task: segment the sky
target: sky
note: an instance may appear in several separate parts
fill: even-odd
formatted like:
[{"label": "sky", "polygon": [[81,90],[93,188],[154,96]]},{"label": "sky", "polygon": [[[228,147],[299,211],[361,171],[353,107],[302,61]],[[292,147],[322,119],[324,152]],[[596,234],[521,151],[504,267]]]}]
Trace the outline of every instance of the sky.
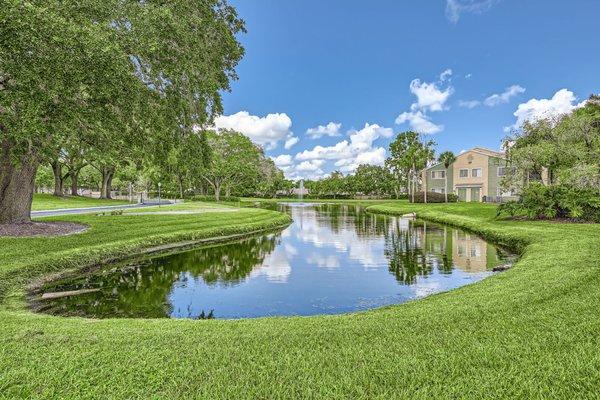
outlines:
[{"label": "sky", "polygon": [[246,23],[248,33],[238,36],[247,53],[236,69],[240,78],[231,85],[232,90],[223,94],[224,114],[215,120],[215,127],[237,129],[262,147],[290,179],[318,179],[336,170],[351,174],[359,164],[382,165],[387,155],[388,146],[398,132],[414,130],[435,141],[438,153],[448,150],[458,153],[476,146],[499,150],[504,137],[526,120],[568,112],[581,105],[592,93],[600,93],[600,36],[598,32],[600,0],[423,0],[229,0]]}]

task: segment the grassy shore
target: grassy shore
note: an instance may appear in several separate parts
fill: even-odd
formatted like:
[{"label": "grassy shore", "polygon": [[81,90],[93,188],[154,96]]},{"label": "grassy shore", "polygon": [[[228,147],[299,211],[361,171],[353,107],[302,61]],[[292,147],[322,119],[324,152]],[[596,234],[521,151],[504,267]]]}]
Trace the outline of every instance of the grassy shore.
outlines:
[{"label": "grassy shore", "polygon": [[108,254],[123,255],[155,243],[197,236],[204,237],[283,221],[284,217],[262,210],[170,216],[83,216],[60,218],[91,224],[89,232],[62,239],[0,239],[0,296],[0,398],[204,398],[208,399],[305,398],[408,398],[597,398],[600,378],[600,225],[567,223],[495,221],[493,206],[474,204],[413,205],[401,202],[370,206],[370,212],[398,214],[414,211],[421,217],[466,228],[521,250],[522,258],[511,270],[459,289],[412,302],[361,313],[331,316],[237,320],[95,320],[35,315],[23,308],[22,297],[24,284],[36,276],[100,259]]},{"label": "grassy shore", "polygon": [[32,210],[51,210],[73,208],[79,208],[118,205],[127,204],[127,201],[101,199],[78,196],[69,196],[59,197],[49,194],[34,194],[32,205]]}]

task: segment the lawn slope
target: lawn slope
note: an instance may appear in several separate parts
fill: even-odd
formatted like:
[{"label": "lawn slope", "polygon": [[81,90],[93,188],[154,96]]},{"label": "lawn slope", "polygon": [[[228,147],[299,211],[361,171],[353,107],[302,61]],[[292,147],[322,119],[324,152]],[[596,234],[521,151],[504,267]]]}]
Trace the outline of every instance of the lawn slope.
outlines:
[{"label": "lawn slope", "polygon": [[129,203],[126,201],[105,199],[101,199],[79,196],[68,196],[60,197],[49,194],[33,194],[32,210],[36,211],[41,210],[54,210],[61,209],[80,208],[104,206],[115,206]]},{"label": "lawn slope", "polygon": [[128,222],[122,242],[135,249],[143,240],[187,228],[186,233],[171,234],[173,239],[190,234],[192,228],[214,233],[239,224],[208,214],[203,221],[181,221],[182,216],[161,216],[161,223],[147,224],[110,217],[102,224],[87,219],[93,227],[79,238],[63,238],[37,245],[34,238],[28,245],[2,241],[0,280],[19,275],[4,287],[4,305],[0,313],[0,396],[44,398],[202,398],[210,399],[303,398],[408,398],[591,398],[598,395],[600,370],[600,226],[588,224],[569,225],[544,222],[506,222],[493,220],[494,208],[483,205],[411,205],[404,203],[371,206],[370,212],[397,214],[414,211],[425,218],[467,228],[522,249],[522,257],[513,269],[472,285],[401,305],[348,315],[299,318],[268,318],[231,321],[149,320],[95,320],[35,315],[19,307],[19,285],[37,274],[32,265],[47,271],[63,268],[61,263],[44,264],[52,259],[38,252],[55,249],[70,267],[80,263],[73,254],[87,254],[85,261],[104,251],[100,243],[91,243],[91,238],[111,237]]}]

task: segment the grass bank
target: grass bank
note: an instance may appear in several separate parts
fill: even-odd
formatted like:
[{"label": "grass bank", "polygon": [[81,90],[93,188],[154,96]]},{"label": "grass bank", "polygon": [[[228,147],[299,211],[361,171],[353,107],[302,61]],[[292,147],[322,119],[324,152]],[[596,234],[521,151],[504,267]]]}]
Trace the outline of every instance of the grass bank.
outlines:
[{"label": "grass bank", "polygon": [[[540,222],[494,221],[494,207],[475,204],[411,205],[399,202],[371,206],[370,211],[398,215],[412,211],[425,218],[464,227],[520,248],[523,256],[513,269],[469,286],[404,304],[355,314],[301,318],[269,318],[229,321],[153,320],[65,318],[33,314],[19,307],[18,302],[5,300],[0,313],[0,396],[44,398],[197,398],[215,399],[246,398],[386,398],[592,398],[597,396],[600,379],[600,267],[600,229],[599,225]],[[84,218],[106,218],[102,223],[89,219],[90,231],[77,237],[43,240],[31,239],[28,244],[1,242],[0,281],[13,300],[20,296],[18,286],[38,273],[80,265],[82,253],[91,259],[106,250],[102,239],[125,234],[119,243],[109,239],[106,246],[135,249],[158,235],[173,241],[184,235],[198,235],[243,226],[240,213],[208,213],[202,216],[160,216],[160,220],[135,220],[133,216],[99,217],[69,217],[80,222]],[[250,221],[262,218],[273,222],[274,215],[262,210],[245,210]],[[56,257],[46,256],[43,251],[56,251]],[[57,256],[67,262],[53,262]]]},{"label": "grass bank", "polygon": [[59,197],[49,194],[33,194],[32,210],[51,210],[73,208],[82,208],[89,207],[108,206],[126,204],[128,203],[128,201],[101,199],[78,196],[69,196]]}]

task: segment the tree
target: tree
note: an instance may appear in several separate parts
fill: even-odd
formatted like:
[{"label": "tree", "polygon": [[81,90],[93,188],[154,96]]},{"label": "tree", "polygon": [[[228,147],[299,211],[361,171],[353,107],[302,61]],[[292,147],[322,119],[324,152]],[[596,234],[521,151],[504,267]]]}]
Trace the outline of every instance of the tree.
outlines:
[{"label": "tree", "polygon": [[453,152],[451,151],[445,151],[440,154],[438,158],[438,162],[442,163],[444,165],[445,169],[445,201],[447,204],[448,200],[448,183],[447,185],[448,179],[447,180],[448,173],[448,169],[450,165],[454,162],[456,158]]},{"label": "tree", "polygon": [[584,107],[578,108],[571,113],[527,122],[507,141],[512,144],[508,147],[507,154],[512,167],[502,181],[502,185],[505,189],[522,190],[532,181],[539,180],[543,173],[547,172],[548,179],[544,183],[550,186],[558,184],[567,184],[583,188],[600,184],[600,102],[596,96],[591,96]]},{"label": "tree", "polygon": [[200,173],[201,177],[211,186],[214,192],[216,201],[219,201],[222,190],[230,191],[231,187],[235,185],[242,185],[249,182],[257,182],[260,177],[260,171],[259,167],[261,150],[251,142],[249,138],[238,132],[230,130],[222,130],[218,132],[210,131],[206,132],[209,147],[211,152],[209,161]]},{"label": "tree", "polygon": [[[243,49],[236,39],[236,34],[245,28],[232,7],[222,0],[206,0],[190,2],[133,2],[114,0],[5,0],[0,8],[0,129],[2,135],[0,157],[0,223],[29,223],[35,174],[42,160],[52,157],[70,139],[78,137],[101,154],[107,147],[113,150],[107,160],[131,147],[150,147],[181,131],[191,135],[194,126],[206,126],[214,116],[222,111],[220,92],[229,89],[229,81],[236,78],[234,68],[243,55]],[[104,182],[108,193],[116,165],[105,164]]]},{"label": "tree", "polygon": [[387,163],[393,169],[400,172],[401,176],[406,177],[406,187],[407,191],[411,196],[413,202],[417,183],[417,172],[427,166],[428,162],[433,159],[435,142],[431,140],[423,141],[417,132],[409,131],[399,133],[390,145],[390,156]]},{"label": "tree", "polygon": [[354,191],[362,193],[366,195],[372,195],[381,196],[389,194],[393,192],[393,176],[387,168],[381,166],[362,164],[357,167],[355,174],[351,178],[354,187]]}]

